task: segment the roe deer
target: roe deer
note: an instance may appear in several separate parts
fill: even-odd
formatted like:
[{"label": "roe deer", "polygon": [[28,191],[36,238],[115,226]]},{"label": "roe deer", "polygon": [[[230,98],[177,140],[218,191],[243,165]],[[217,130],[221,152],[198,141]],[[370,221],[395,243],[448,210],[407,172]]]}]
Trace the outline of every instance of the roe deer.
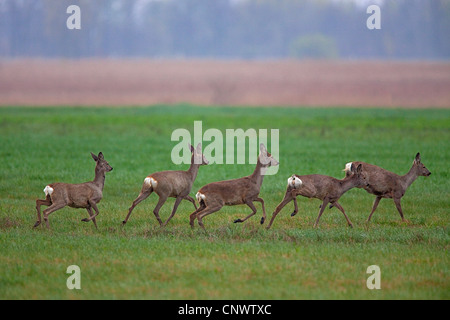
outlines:
[{"label": "roe deer", "polygon": [[245,204],[252,209],[252,213],[243,219],[236,219],[234,223],[243,222],[255,214],[257,210],[252,202],[257,201],[262,204],[263,216],[261,220],[261,225],[266,218],[264,203],[263,199],[259,197],[260,189],[266,172],[268,167],[280,164],[267,150],[265,146],[261,143],[260,148],[260,154],[254,171],[252,175],[237,179],[209,183],[201,188],[196,195],[200,207],[190,215],[190,224],[193,228],[195,219],[197,219],[200,226],[205,230],[202,220],[205,216],[213,213],[221,209],[224,205],[228,206]]},{"label": "roe deer", "polygon": [[338,201],[343,194],[352,188],[357,187],[363,187],[366,183],[364,173],[361,172],[361,167],[360,165],[355,169],[352,165],[350,170],[351,174],[345,178],[341,180],[328,176],[316,174],[298,176],[300,175],[292,175],[288,180],[288,186],[284,198],[276,208],[267,229],[270,228],[276,216],[285,205],[291,201],[294,201],[294,211],[290,216],[295,216],[298,211],[298,207],[296,197],[299,195],[310,198],[316,198],[323,201],[320,207],[319,214],[315,222],[314,227],[317,227],[320,218],[324,210],[328,203],[331,203],[330,208],[334,206],[338,208],[344,215],[350,227],[354,227],[342,207],[338,202]]},{"label": "roe deer", "polygon": [[[45,200],[38,199],[36,202],[37,215],[38,219],[34,226],[35,227],[41,224],[41,217],[40,206],[43,205],[50,206],[43,211],[44,221],[46,222],[47,228],[50,228],[48,220],[48,216],[53,212],[67,206],[74,208],[86,208],[90,217],[88,218],[82,219],[82,221],[87,222],[92,220],[97,229],[96,217],[99,213],[97,205],[102,198],[105,179],[105,172],[109,172],[113,169],[104,158],[104,157],[101,151],[97,157],[95,154],[91,153],[92,158],[96,161],[95,173],[95,177],[93,181],[78,184],[58,183],[53,183],[48,185],[43,189],[46,196]],[[96,211],[93,215],[92,207]]]},{"label": "roe deer", "polygon": [[369,222],[381,199],[382,198],[392,198],[401,217],[402,221],[405,221],[400,201],[409,186],[416,180],[418,176],[428,176],[432,174],[421,162],[420,153],[417,153],[411,168],[407,174],[401,176],[377,166],[357,161],[358,162],[347,163],[346,168],[343,170],[346,171],[346,175],[348,175],[348,168],[351,164],[356,165],[362,165],[362,169],[366,176],[368,184],[363,187],[366,191],[376,196],[371,212],[367,220]]},{"label": "roe deer", "polygon": [[[153,212],[161,227],[162,226],[166,226],[176,212],[178,206],[183,199],[188,200],[193,203],[196,210],[197,208],[195,201],[189,194],[192,188],[193,183],[197,176],[200,165],[206,165],[209,163],[202,153],[200,142],[195,150],[192,145],[189,145],[191,152],[192,152],[190,168],[186,171],[164,171],[158,172],[148,175],[145,179],[140,193],[136,199],[133,201],[125,220],[121,223],[124,225],[127,223],[132,211],[138,204],[144,200],[154,191],[159,196],[159,200]],[[160,218],[159,213],[160,209],[166,201],[168,197],[172,197],[176,198],[172,213],[164,224]]]}]

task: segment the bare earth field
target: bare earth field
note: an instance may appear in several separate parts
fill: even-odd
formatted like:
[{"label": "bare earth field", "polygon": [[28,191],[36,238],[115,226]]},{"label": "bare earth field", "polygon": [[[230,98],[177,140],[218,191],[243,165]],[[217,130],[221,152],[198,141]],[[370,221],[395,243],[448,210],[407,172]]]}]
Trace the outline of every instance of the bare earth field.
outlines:
[{"label": "bare earth field", "polygon": [[246,61],[242,60],[228,61],[200,60],[147,60],[143,59],[127,60],[112,59],[106,60],[87,59],[83,60],[34,60],[17,59],[0,61],[0,105],[58,106],[65,105],[80,105],[115,106],[189,103],[197,105],[297,106],[369,106],[427,108],[450,108],[450,62],[339,61]]}]

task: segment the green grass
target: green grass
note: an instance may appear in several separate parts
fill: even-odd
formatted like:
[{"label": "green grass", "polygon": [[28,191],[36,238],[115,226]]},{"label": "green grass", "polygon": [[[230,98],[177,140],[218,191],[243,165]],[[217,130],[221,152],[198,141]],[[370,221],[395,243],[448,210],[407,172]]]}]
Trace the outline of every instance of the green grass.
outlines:
[{"label": "green grass", "polygon": [[[450,168],[450,110],[418,110],[327,108],[222,108],[182,105],[142,108],[0,108],[0,299],[362,299],[450,299],[449,256]],[[287,178],[292,174],[321,173],[341,178],[345,163],[354,160],[366,161],[400,174],[408,172],[416,152],[421,152],[423,162],[432,173],[429,178],[419,177],[408,190],[401,203],[408,223],[402,223],[392,200],[382,200],[369,225],[365,223],[375,197],[360,189],[349,190],[340,201],[354,225],[353,230],[347,227],[343,215],[336,209],[325,211],[316,230],[312,226],[319,210],[319,201],[299,197],[300,212],[294,217],[289,217],[294,205],[290,204],[278,215],[270,231],[259,224],[261,210],[244,224],[232,224],[251,212],[246,206],[226,207],[203,220],[208,233],[202,232],[198,226],[192,231],[187,218],[194,208],[190,202],[182,202],[177,213],[165,229],[160,229],[152,212],[158,196],[154,195],[136,207],[126,227],[120,227],[129,207],[140,191],[144,177],[152,172],[171,169],[187,169],[187,165],[176,166],[170,161],[171,150],[177,144],[170,139],[173,129],[185,128],[192,132],[195,119],[203,121],[203,129],[216,128],[224,132],[228,128],[280,129],[280,167],[277,175],[266,177],[260,194],[265,200],[268,218],[284,195]],[[92,180],[95,166],[89,153],[102,151],[114,170],[107,174],[103,200],[99,204],[98,231],[89,223],[80,222],[87,214],[86,210],[65,208],[50,215],[51,231],[42,226],[32,229],[36,219],[35,200],[43,197],[42,189],[49,183],[59,181],[77,183]],[[253,171],[254,165],[213,165],[201,167],[191,195],[206,183],[248,175]],[[68,290],[66,268],[74,264],[81,267],[81,290]],[[381,267],[381,290],[368,290],[366,268],[374,264]],[[174,200],[170,199],[159,213],[164,221],[170,213]]]}]

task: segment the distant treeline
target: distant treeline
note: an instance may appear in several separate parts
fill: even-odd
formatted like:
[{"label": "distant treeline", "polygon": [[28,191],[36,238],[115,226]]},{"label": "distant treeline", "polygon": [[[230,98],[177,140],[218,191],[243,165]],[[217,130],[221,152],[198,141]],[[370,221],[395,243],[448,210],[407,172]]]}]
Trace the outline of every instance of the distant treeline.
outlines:
[{"label": "distant treeline", "polygon": [[[150,57],[241,58],[246,59],[285,58],[290,57],[305,58],[450,59],[450,0],[398,0],[376,1],[381,9],[381,30],[369,30],[365,24],[370,15],[366,10],[371,1],[328,0],[115,0],[0,0],[0,57],[64,57],[68,58],[89,57]],[[66,23],[72,14],[66,12],[69,5],[77,5],[80,9],[80,29],[68,29]]]}]

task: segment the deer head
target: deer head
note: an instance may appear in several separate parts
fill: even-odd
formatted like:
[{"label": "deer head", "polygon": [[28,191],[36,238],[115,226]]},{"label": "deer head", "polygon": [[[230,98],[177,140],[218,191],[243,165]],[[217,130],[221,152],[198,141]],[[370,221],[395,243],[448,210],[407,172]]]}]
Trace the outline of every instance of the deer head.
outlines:
[{"label": "deer head", "polygon": [[113,169],[104,158],[104,157],[101,151],[97,157],[95,154],[91,153],[92,158],[96,161],[96,170],[107,172],[112,171]]},{"label": "deer head", "polygon": [[259,161],[262,165],[262,167],[269,167],[279,165],[279,163],[267,150],[267,149],[263,143],[261,143],[260,146],[260,150]]},{"label": "deer head", "polygon": [[368,187],[369,185],[366,174],[362,169],[362,165],[360,163],[355,169],[355,164],[354,166],[353,163],[350,166],[350,176],[356,180],[356,187],[360,188],[364,187]]},{"label": "deer head", "polygon": [[431,174],[431,172],[426,168],[424,164],[421,163],[420,153],[417,153],[415,158],[413,162],[413,166],[415,169],[418,176],[430,176]]}]

